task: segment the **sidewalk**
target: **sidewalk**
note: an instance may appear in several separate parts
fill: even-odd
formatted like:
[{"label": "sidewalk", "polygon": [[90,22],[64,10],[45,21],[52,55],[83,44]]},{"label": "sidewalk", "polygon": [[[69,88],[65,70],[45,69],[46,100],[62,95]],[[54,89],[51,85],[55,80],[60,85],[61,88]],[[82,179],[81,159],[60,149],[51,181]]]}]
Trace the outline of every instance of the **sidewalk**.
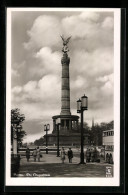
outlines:
[{"label": "sidewalk", "polygon": [[80,160],[80,158],[76,157],[73,158],[73,162],[71,163],[68,162],[68,160],[67,156],[64,164],[62,164],[60,157],[56,157],[56,155],[54,154],[43,154],[43,157],[40,162],[34,162],[33,158],[31,157],[29,162],[28,163],[25,157],[21,158],[20,168],[19,177],[106,177],[106,167],[110,167],[113,175],[113,165],[110,165],[106,163],[93,163],[79,164]]}]

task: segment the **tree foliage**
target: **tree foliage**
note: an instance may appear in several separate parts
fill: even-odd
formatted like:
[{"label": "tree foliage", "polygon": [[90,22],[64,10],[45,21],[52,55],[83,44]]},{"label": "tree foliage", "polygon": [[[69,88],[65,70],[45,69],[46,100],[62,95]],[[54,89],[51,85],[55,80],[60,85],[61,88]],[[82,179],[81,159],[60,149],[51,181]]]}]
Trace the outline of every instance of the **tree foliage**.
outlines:
[{"label": "tree foliage", "polygon": [[[86,131],[86,133],[90,131],[91,128],[89,126],[87,122],[84,122],[83,125],[83,129],[85,133]],[[81,123],[78,123],[78,130],[80,133],[81,129]]]},{"label": "tree foliage", "polygon": [[98,146],[102,145],[102,132],[106,130],[110,130],[114,128],[114,121],[111,121],[108,123],[103,122],[99,124],[98,123],[93,126],[90,133],[90,142],[95,145],[100,145]]},{"label": "tree foliage", "polygon": [[25,119],[25,118],[24,114],[22,114],[20,113],[20,109],[17,108],[13,109],[11,111],[11,144],[13,141],[14,133],[16,137],[18,142],[21,143],[22,143],[23,139],[26,134],[25,130],[23,130],[22,124]]},{"label": "tree foliage", "polygon": [[45,143],[45,139],[42,137],[39,139],[34,141],[34,145],[39,146],[43,145]]}]

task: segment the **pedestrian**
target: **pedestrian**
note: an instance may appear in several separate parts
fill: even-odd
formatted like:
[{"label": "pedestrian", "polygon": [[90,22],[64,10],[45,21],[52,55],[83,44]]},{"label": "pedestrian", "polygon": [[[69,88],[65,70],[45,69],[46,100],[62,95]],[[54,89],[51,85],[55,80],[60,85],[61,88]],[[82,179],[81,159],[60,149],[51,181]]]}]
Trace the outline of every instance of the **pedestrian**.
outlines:
[{"label": "pedestrian", "polygon": [[94,151],[94,162],[96,162],[97,158],[97,151],[95,146]]},{"label": "pedestrian", "polygon": [[27,163],[29,160],[30,156],[30,152],[29,148],[26,149],[26,153]]},{"label": "pedestrian", "polygon": [[109,163],[112,164],[113,164],[113,160],[112,155],[110,152],[110,156]]},{"label": "pedestrian", "polygon": [[87,149],[86,154],[86,161],[89,162],[90,162],[90,158],[91,154],[90,149]]},{"label": "pedestrian", "polygon": [[70,163],[72,163],[73,153],[71,149],[72,148],[69,148],[68,153],[69,164]]},{"label": "pedestrian", "polygon": [[106,162],[109,163],[110,158],[108,152],[106,155]]},{"label": "pedestrian", "polygon": [[41,154],[39,147],[37,147],[37,156],[38,162],[40,162],[40,158]]},{"label": "pedestrian", "polygon": [[94,152],[92,148],[91,151],[91,162],[94,162]]},{"label": "pedestrian", "polygon": [[34,162],[36,162],[37,152],[36,147],[33,151],[33,154]]},{"label": "pedestrian", "polygon": [[65,152],[64,147],[62,147],[61,152],[61,158],[63,164],[64,162],[66,153]]}]

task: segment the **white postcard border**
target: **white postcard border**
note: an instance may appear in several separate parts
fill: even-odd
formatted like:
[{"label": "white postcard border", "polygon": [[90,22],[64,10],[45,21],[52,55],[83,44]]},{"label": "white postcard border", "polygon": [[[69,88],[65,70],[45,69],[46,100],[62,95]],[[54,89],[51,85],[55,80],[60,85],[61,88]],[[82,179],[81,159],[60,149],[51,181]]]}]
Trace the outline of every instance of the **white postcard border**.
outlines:
[{"label": "white postcard border", "polygon": [[[6,47],[7,53],[6,57],[7,61],[6,70],[6,165],[5,182],[6,186],[119,186],[120,184],[120,42],[121,14],[121,10],[117,8],[7,8],[7,43]],[[52,177],[48,178],[13,178],[10,176],[11,162],[10,156],[11,148],[11,144],[10,121],[11,99],[11,12],[13,11],[101,11],[106,11],[110,12],[113,11],[114,13],[114,130],[114,177],[112,178],[82,178],[84,177],[78,178],[56,178]]]}]

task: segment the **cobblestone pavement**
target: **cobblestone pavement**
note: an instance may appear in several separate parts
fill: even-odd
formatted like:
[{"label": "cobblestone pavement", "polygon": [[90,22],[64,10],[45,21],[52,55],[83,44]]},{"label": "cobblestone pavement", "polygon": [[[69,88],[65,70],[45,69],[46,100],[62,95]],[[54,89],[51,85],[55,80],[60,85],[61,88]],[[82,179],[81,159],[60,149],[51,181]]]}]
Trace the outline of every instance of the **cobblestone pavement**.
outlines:
[{"label": "cobblestone pavement", "polygon": [[111,169],[111,177],[113,174],[113,165],[108,164],[103,161],[102,161],[99,163],[93,163],[79,164],[80,160],[78,157],[74,157],[72,163],[69,163],[68,160],[67,156],[64,164],[62,164],[60,157],[56,157],[56,155],[50,154],[43,154],[43,158],[41,158],[40,162],[34,162],[33,158],[31,157],[28,163],[25,157],[21,157],[20,170],[18,177],[48,177],[46,176],[55,177],[106,177],[106,169],[109,168]]}]

